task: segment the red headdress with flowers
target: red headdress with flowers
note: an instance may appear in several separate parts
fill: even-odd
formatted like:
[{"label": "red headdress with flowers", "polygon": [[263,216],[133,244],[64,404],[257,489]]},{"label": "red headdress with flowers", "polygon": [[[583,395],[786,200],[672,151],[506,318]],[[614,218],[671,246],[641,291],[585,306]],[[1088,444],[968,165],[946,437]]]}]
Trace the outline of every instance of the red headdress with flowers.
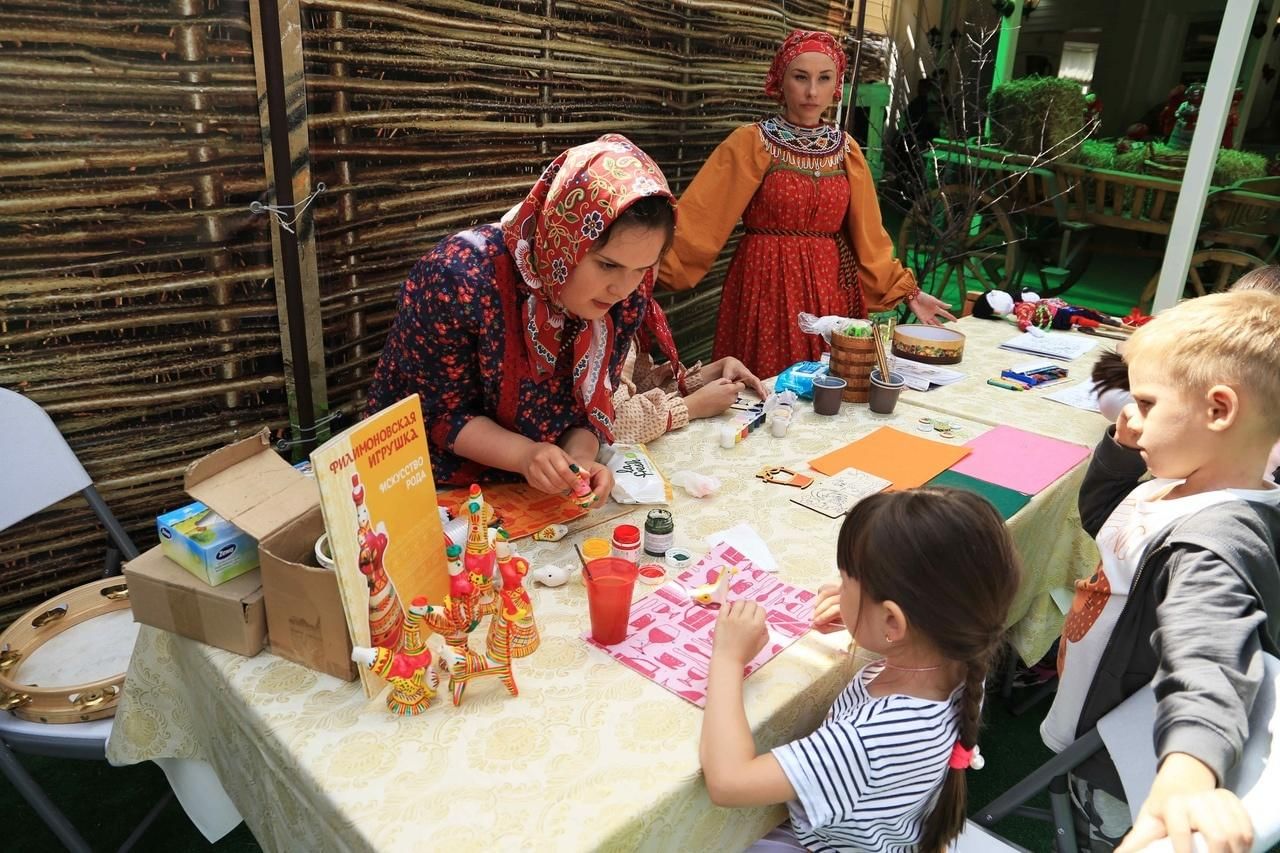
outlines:
[{"label": "red headdress with flowers", "polygon": [[765,79],[764,90],[769,97],[780,100],[782,96],[782,82],[786,69],[797,56],[804,53],[821,53],[830,57],[836,65],[837,78],[842,80],[846,69],[847,59],[837,40],[831,34],[821,31],[794,30],[783,42],[776,53]]},{"label": "red headdress with flowers", "polygon": [[[503,239],[513,258],[524,295],[523,324],[528,354],[538,380],[554,374],[566,317],[560,295],[569,276],[603,233],[630,205],[645,197],[658,196],[675,201],[663,174],[652,159],[622,135],[607,134],[592,142],[566,150],[548,165],[524,201],[502,217]],[[600,319],[587,322],[573,340],[573,372],[575,390],[592,425],[609,441],[613,435],[612,387],[607,366],[614,347],[614,324],[611,312]],[[678,365],[672,333],[660,308],[652,299],[653,271],[647,272],[639,290],[648,301],[645,311],[645,327],[674,364]]]}]

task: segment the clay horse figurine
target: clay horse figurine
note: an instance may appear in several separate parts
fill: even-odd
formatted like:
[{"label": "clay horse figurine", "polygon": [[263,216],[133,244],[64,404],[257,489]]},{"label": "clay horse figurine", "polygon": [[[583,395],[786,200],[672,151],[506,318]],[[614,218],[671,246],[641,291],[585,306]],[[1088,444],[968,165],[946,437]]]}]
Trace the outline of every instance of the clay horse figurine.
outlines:
[{"label": "clay horse figurine", "polygon": [[[440,667],[449,677],[448,686],[455,706],[460,704],[467,685],[476,678],[497,676],[512,696],[518,693],[513,676],[507,642],[501,641],[494,650],[497,654],[480,654],[470,648],[469,635],[481,622],[481,599],[484,593],[474,581],[477,574],[464,571],[462,549],[454,544],[446,548],[452,590],[441,607],[428,606],[425,623],[444,638],[445,646],[440,655]],[[487,591],[492,597],[492,583]]]}]

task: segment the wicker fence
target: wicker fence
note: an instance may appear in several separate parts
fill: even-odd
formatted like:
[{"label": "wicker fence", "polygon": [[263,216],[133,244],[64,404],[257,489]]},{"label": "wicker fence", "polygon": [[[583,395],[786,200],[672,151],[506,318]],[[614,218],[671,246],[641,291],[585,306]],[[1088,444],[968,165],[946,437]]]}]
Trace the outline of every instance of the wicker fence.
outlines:
[{"label": "wicker fence", "polygon": [[[267,221],[247,208],[266,193],[248,4],[234,0],[8,0],[0,14],[0,384],[23,391],[48,410],[140,547],[154,544],[154,515],[183,503],[180,472],[194,458],[265,425],[283,433],[289,420]],[[447,232],[495,219],[520,198],[550,155],[606,131],[622,131],[658,159],[679,193],[720,138],[767,109],[759,83],[777,40],[793,26],[844,32],[851,2],[509,0],[505,2],[312,0],[301,5],[313,177],[328,188],[314,204],[329,407],[355,418],[393,313],[396,290],[411,262]],[[0,537],[0,625],[29,605],[99,574],[105,537],[81,502],[71,500]],[[686,357],[706,355],[719,302],[718,286],[670,299],[669,312]]]}]

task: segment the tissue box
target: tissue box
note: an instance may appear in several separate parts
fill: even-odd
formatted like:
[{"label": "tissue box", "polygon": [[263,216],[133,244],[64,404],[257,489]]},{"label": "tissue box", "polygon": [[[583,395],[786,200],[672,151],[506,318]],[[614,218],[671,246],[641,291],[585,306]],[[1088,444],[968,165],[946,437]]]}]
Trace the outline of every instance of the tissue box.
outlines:
[{"label": "tissue box", "polygon": [[162,550],[165,556],[211,586],[216,586],[251,571],[259,566],[258,544],[256,539],[224,519],[201,502],[196,502],[157,517],[157,527]]}]

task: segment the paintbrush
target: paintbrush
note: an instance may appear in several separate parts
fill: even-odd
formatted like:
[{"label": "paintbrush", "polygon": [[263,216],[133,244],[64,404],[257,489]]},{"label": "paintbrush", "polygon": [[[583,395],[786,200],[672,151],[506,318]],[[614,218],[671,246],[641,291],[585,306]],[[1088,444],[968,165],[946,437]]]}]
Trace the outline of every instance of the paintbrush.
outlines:
[{"label": "paintbrush", "polygon": [[872,333],[877,361],[883,382],[887,383],[891,382],[884,342],[881,333],[881,326],[877,323],[873,323],[872,328]]},{"label": "paintbrush", "polygon": [[574,542],[573,547],[582,567],[584,577],[588,579],[591,577],[587,568],[587,562],[581,551],[580,546]]}]

